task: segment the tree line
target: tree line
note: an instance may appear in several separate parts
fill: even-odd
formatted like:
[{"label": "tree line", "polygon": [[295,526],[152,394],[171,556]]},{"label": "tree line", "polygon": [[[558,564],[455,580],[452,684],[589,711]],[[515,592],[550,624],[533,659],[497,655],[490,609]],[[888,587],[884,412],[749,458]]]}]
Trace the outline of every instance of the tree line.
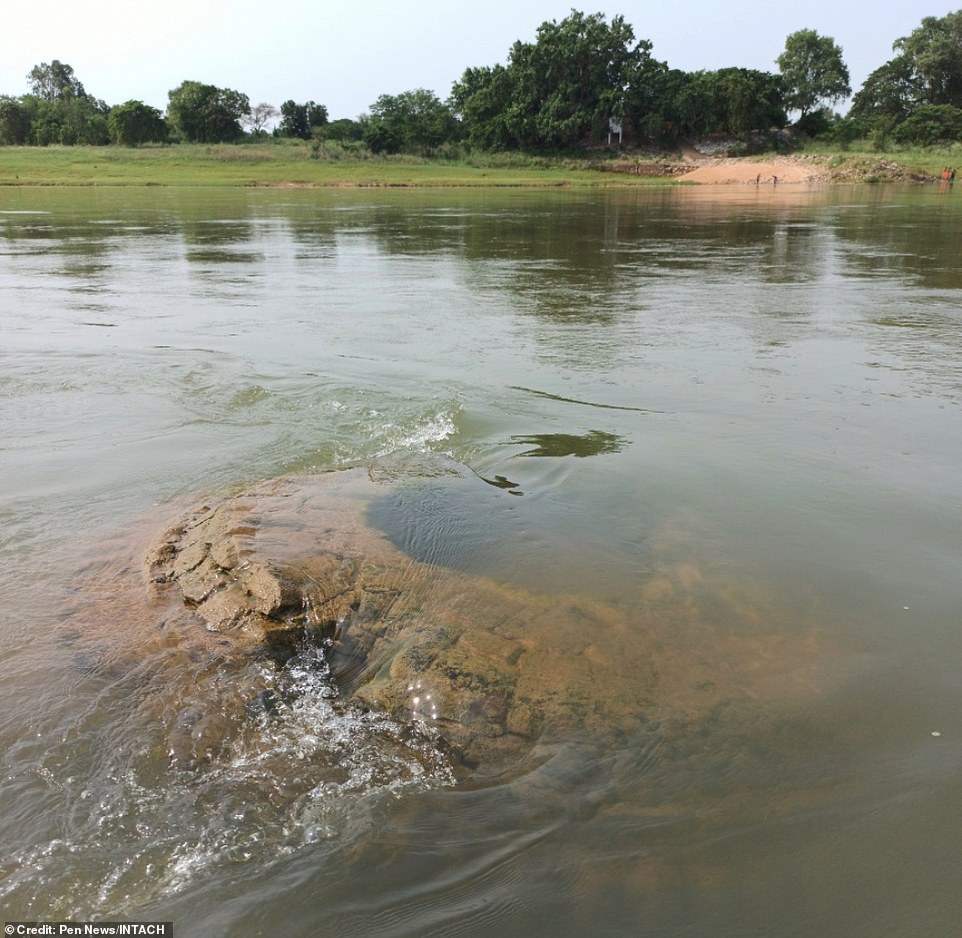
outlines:
[{"label": "tree line", "polygon": [[797,131],[842,142],[863,137],[927,144],[962,138],[962,11],[924,19],[911,34],[893,43],[894,57],[869,75],[844,118],[831,108],[851,95],[849,73],[836,40],[805,28],[788,36],[774,73],[736,67],[685,72],[655,58],[651,41],[637,38],[624,17],[573,11],[564,20],[543,22],[532,42],[515,41],[504,64],[466,68],[445,101],[426,88],[381,95],[360,118],[330,121],[326,107],[313,101],[252,104],[245,93],[187,80],[169,92],[166,113],[135,99],[112,107],[88,93],[70,66],[57,60],[36,65],[27,76],[30,92],[19,97],[0,95],[0,145],[136,145],[166,142],[222,143],[269,136],[348,142],[376,153],[436,153],[453,144],[483,150],[562,151],[605,143],[612,137],[629,144],[662,143],[718,134],[745,139],[786,127],[792,114]]}]

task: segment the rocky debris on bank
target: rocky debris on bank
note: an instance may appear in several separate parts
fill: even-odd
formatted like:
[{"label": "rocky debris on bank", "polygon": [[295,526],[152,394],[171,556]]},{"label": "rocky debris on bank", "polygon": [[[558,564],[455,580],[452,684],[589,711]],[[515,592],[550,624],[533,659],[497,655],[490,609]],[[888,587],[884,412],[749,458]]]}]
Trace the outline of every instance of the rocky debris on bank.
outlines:
[{"label": "rocky debris on bank", "polygon": [[680,176],[691,170],[690,164],[669,160],[622,159],[597,163],[597,167],[601,172],[655,178]]},{"label": "rocky debris on bank", "polygon": [[832,182],[841,183],[925,183],[935,181],[931,175],[918,172],[911,172],[896,161],[865,156],[835,156],[823,157],[822,161],[828,170]]}]

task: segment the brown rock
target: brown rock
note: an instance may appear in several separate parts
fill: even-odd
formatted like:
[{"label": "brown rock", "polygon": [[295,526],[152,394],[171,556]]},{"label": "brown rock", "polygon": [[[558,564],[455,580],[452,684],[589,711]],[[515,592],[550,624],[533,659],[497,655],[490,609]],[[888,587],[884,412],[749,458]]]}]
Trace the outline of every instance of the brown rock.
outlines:
[{"label": "brown rock", "polygon": [[[171,759],[177,766],[213,758],[250,716],[252,702],[269,700],[267,675],[306,648],[317,649],[347,707],[350,700],[439,734],[464,770],[495,774],[514,764],[542,740],[612,737],[637,730],[652,720],[696,721],[723,701],[763,701],[809,692],[821,683],[825,646],[813,633],[787,634],[773,622],[767,633],[755,614],[746,633],[720,626],[719,603],[746,605],[745,590],[726,591],[705,581],[688,563],[667,567],[639,586],[636,605],[627,610],[577,596],[546,595],[413,561],[365,521],[365,506],[390,489],[365,469],[267,481],[196,512],[169,528],[146,555],[147,588],[139,604],[131,600],[134,584],[120,581],[89,590],[100,599],[86,612],[90,621],[113,623],[113,641],[126,622],[154,623],[135,631],[118,661],[149,660],[163,677],[165,691],[152,699],[168,734]],[[452,469],[466,485],[480,484],[470,473]]]}]

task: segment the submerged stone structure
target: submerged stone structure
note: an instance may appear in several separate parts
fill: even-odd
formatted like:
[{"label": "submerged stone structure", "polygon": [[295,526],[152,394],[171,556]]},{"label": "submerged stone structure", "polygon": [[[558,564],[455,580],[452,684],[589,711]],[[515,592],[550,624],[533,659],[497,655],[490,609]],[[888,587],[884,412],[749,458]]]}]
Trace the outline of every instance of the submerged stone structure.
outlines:
[{"label": "submerged stone structure", "polygon": [[[811,693],[824,683],[827,647],[815,630],[788,630],[753,597],[732,584],[706,583],[691,564],[668,565],[640,583],[630,609],[578,595],[545,594],[412,559],[366,521],[366,509],[398,484],[431,485],[432,479],[401,480],[389,470],[366,467],[262,482],[180,516],[149,548],[142,567],[133,561],[91,592],[98,598],[85,610],[88,621],[97,622],[98,641],[124,645],[112,654],[116,667],[137,658],[158,690],[150,698],[165,729],[170,763],[179,767],[213,759],[250,719],[268,719],[285,705],[271,676],[308,652],[342,705],[381,712],[446,752],[458,778],[494,776],[509,770],[542,742],[589,738],[617,742],[657,722],[686,727],[725,707],[764,704]],[[459,485],[482,485],[470,471],[451,465],[443,471]]]}]

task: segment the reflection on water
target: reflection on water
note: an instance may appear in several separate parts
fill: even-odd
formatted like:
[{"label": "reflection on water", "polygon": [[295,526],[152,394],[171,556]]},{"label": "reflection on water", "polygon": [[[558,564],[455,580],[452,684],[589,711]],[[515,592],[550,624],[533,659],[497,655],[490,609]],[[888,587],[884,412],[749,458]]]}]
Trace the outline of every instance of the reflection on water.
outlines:
[{"label": "reflection on water", "polygon": [[515,436],[511,438],[510,443],[534,447],[519,454],[523,457],[556,457],[573,456],[582,458],[607,453],[616,453],[623,449],[627,441],[614,434],[593,430],[581,435],[565,434],[537,434],[529,436]]},{"label": "reflection on water", "polygon": [[[1,633],[0,901],[7,919],[102,916],[174,918],[183,934],[631,934],[787,935],[952,935],[962,914],[956,882],[962,749],[953,722],[962,705],[958,613],[962,375],[960,193],[924,189],[566,192],[0,191],[0,585],[8,602]],[[631,662],[672,660],[676,679],[704,671],[704,690],[673,698],[676,720],[651,710],[648,664],[629,681],[637,722],[593,740],[546,739],[499,785],[451,787],[426,752],[391,748],[396,727],[334,707],[324,692],[289,695],[286,680],[322,688],[323,667],[265,678],[286,709],[277,723],[265,707],[213,765],[171,774],[151,709],[166,686],[158,661],[111,671],[63,633],[64,602],[80,589],[94,541],[155,506],[277,475],[361,464],[393,454],[409,460],[446,454],[473,470],[472,486],[399,486],[369,517],[416,561],[534,596],[574,596],[552,672],[591,702],[585,676]],[[686,723],[700,693],[735,684],[749,690]],[[185,714],[184,735],[217,731],[217,714]],[[611,618],[576,626],[578,605],[609,609]],[[787,679],[776,661],[808,662]],[[548,612],[532,634],[550,634]]]}]

